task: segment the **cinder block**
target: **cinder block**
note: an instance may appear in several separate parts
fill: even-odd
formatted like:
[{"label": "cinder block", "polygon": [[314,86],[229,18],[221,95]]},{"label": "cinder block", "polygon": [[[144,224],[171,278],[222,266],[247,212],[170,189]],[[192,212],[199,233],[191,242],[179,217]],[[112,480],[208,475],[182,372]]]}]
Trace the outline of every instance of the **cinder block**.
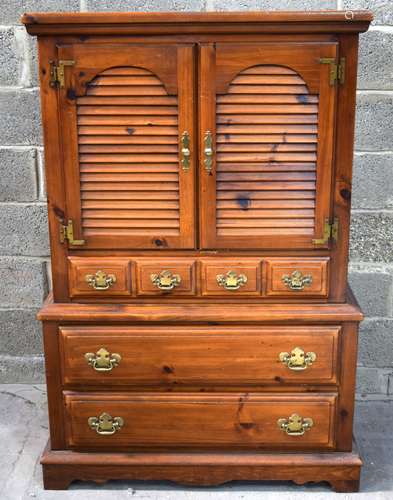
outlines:
[{"label": "cinder block", "polygon": [[21,70],[22,54],[19,53],[15,32],[13,28],[0,28],[0,85],[5,86],[15,86],[19,85]]},{"label": "cinder block", "polygon": [[393,374],[390,374],[388,378],[388,395],[391,396],[393,395]]},{"label": "cinder block", "polygon": [[111,12],[116,11],[163,11],[167,12],[174,11],[199,11],[204,10],[205,2],[204,0],[187,0],[183,1],[179,0],[125,0],[127,1],[119,0],[110,0],[103,2],[100,0],[86,0],[87,8],[88,11],[107,11]]},{"label": "cinder block", "polygon": [[17,357],[9,356],[2,356],[0,359],[0,383],[42,383],[45,381],[44,360],[42,356]]},{"label": "cinder block", "polygon": [[388,389],[388,379],[389,373],[387,370],[383,370],[376,368],[358,367],[357,372],[357,383],[356,392],[362,395],[373,394],[380,394],[387,395]]},{"label": "cinder block", "polygon": [[368,262],[382,262],[391,263],[393,252],[393,215],[386,213],[355,213],[352,214],[351,223],[351,237],[350,256],[352,260]]},{"label": "cinder block", "polygon": [[353,182],[352,199],[352,206],[356,209],[393,209],[393,154],[386,153],[381,155],[373,154],[356,154],[354,160]]},{"label": "cinder block", "polygon": [[309,10],[332,9],[336,8],[336,0],[207,0],[207,10],[215,10],[220,11],[231,10],[235,11],[244,10]]},{"label": "cinder block", "polygon": [[44,256],[49,255],[48,229],[47,218],[47,210],[45,205],[32,204],[8,205],[6,204],[2,206],[0,213],[0,234],[3,236],[0,239],[0,254],[7,255]]},{"label": "cinder block", "polygon": [[26,12],[43,12],[52,11],[56,12],[71,11],[79,12],[79,0],[4,0],[1,5],[2,24],[19,24],[21,16]]},{"label": "cinder block", "polygon": [[0,353],[12,356],[41,355],[43,350],[41,331],[41,325],[36,318],[37,309],[0,309]]},{"label": "cinder block", "polygon": [[370,367],[393,368],[393,319],[374,319],[367,320],[367,319],[360,324],[360,330],[359,361],[364,365]]},{"label": "cinder block", "polygon": [[393,89],[393,33],[382,31],[369,31],[360,37],[359,56],[359,68],[358,89],[371,89],[375,90],[382,89]]},{"label": "cinder block", "polygon": [[45,263],[39,259],[16,257],[4,257],[0,256],[0,274],[2,278],[0,281],[0,290],[1,304],[3,308],[26,307],[40,307],[48,291],[45,267]]},{"label": "cinder block", "polygon": [[40,145],[42,141],[40,112],[38,92],[29,90],[9,90],[0,92],[0,144],[5,145]]},{"label": "cinder block", "polygon": [[13,201],[34,201],[37,197],[36,161],[37,153],[35,149],[21,150],[9,148],[0,150],[0,202]]},{"label": "cinder block", "polygon": [[30,82],[31,86],[36,87],[34,86],[39,86],[38,65],[38,46],[36,37],[27,35],[28,37],[27,44],[28,50],[28,54],[30,61]]},{"label": "cinder block", "polygon": [[393,139],[393,128],[391,125],[391,118],[393,114],[393,96],[388,94],[360,94],[357,97],[356,126],[356,149],[360,151],[376,151],[391,150]]},{"label": "cinder block", "polygon": [[373,270],[355,270],[351,269],[349,275],[349,282],[354,293],[362,309],[366,316],[389,316],[391,313],[391,299],[390,295],[393,288],[393,279],[392,275],[386,272]]},{"label": "cinder block", "polygon": [[374,15],[374,19],[373,24],[386,24],[390,25],[393,24],[393,2],[390,0],[342,0],[342,6],[341,8],[345,10],[349,9],[358,10],[368,9],[372,11]]}]

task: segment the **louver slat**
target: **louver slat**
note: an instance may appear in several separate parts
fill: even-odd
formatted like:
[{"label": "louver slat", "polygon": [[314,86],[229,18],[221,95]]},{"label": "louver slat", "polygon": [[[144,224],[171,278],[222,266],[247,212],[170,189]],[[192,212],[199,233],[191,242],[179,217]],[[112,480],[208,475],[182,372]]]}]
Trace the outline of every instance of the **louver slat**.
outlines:
[{"label": "louver slat", "polygon": [[216,215],[218,236],[269,236],[280,234],[312,236],[315,230],[317,138],[318,122],[318,96],[309,94],[305,83],[299,75],[288,68],[276,66],[256,66],[242,72],[232,81],[226,94],[217,96],[217,168],[217,202]]},{"label": "louver slat", "polygon": [[82,226],[85,235],[146,235],[159,233],[175,236],[180,234],[178,143],[178,97],[168,96],[162,81],[149,71],[141,68],[113,68],[102,73],[90,83],[85,96],[78,98],[77,105],[81,195],[82,201]]}]

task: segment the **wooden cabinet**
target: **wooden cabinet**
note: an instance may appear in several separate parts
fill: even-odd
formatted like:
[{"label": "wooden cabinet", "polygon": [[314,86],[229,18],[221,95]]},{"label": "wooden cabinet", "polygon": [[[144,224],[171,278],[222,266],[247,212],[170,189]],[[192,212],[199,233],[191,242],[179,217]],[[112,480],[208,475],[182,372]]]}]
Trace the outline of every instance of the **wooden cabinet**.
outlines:
[{"label": "wooden cabinet", "polygon": [[348,242],[358,34],[366,30],[372,17],[369,12],[328,12],[159,14],[27,14],[22,18],[30,34],[39,36],[39,66],[44,132],[53,289],[39,316],[44,325],[51,444],[42,457],[45,488],[65,488],[72,480],[167,479],[189,484],[218,484],[235,479],[292,479],[298,483],[326,480],[338,491],[357,490],[361,461],[352,443],[357,331],[362,315],[347,285]]}]

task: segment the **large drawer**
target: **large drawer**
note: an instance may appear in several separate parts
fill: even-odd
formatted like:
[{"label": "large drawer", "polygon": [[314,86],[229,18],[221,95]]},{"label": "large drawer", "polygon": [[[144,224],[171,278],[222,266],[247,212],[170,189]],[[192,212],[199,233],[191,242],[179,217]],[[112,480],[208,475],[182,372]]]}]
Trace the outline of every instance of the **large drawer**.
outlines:
[{"label": "large drawer", "polygon": [[276,395],[239,393],[231,394],[200,394],[196,393],[176,394],[133,393],[108,395],[98,394],[64,393],[67,420],[66,440],[68,447],[83,449],[101,448],[112,451],[119,448],[130,450],[140,448],[158,449],[163,448],[260,448],[264,447],[286,449],[325,449],[334,447],[334,427],[336,395],[332,394],[303,395],[299,394]]},{"label": "large drawer", "polygon": [[110,385],[115,384],[157,386],[186,385],[190,386],[213,385],[223,385],[227,386],[273,384],[273,385],[307,383],[322,384],[335,384],[337,380],[337,354],[340,331],[340,326],[298,326],[294,327],[274,326],[269,327],[221,326],[190,326],[186,327],[168,326],[69,326],[60,328],[60,344],[63,384],[100,385]]}]

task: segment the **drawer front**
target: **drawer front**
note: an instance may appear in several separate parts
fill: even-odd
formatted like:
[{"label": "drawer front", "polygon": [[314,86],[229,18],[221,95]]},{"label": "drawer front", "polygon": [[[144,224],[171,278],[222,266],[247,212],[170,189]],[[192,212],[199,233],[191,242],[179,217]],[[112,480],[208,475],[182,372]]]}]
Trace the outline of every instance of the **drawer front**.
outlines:
[{"label": "drawer front", "polygon": [[201,294],[205,296],[214,295],[221,295],[231,297],[257,295],[261,295],[260,270],[260,260],[239,260],[220,258],[213,260],[204,260],[200,261],[201,277]]},{"label": "drawer front", "polygon": [[295,298],[301,296],[328,297],[328,270],[329,258],[312,258],[296,259],[270,258],[264,260],[264,272],[265,296],[288,297]]},{"label": "drawer front", "polygon": [[69,292],[71,297],[82,297],[86,296],[101,297],[131,296],[131,282],[130,263],[128,259],[116,258],[109,259],[105,257],[97,258],[84,257],[84,258],[69,257]]},{"label": "drawer front", "polygon": [[337,382],[337,354],[340,326],[282,327],[159,327],[119,327],[83,327],[60,327],[60,340],[63,380],[64,384],[103,385],[121,384],[126,385],[167,386],[175,385],[202,386],[208,385],[229,386],[270,384],[275,385],[304,383],[333,384]]},{"label": "drawer front", "polygon": [[143,448],[231,448],[249,448],[278,447],[284,449],[325,449],[334,447],[334,421],[336,398],[335,394],[319,395],[288,394],[284,395],[266,395],[242,393],[201,395],[196,393],[174,394],[131,393],[111,395],[64,393],[67,416],[67,445],[72,448],[105,448],[112,451],[118,448],[134,449]]},{"label": "drawer front", "polygon": [[138,295],[158,296],[167,295],[195,295],[195,260],[178,258],[162,259],[141,259],[136,261],[137,291]]}]

